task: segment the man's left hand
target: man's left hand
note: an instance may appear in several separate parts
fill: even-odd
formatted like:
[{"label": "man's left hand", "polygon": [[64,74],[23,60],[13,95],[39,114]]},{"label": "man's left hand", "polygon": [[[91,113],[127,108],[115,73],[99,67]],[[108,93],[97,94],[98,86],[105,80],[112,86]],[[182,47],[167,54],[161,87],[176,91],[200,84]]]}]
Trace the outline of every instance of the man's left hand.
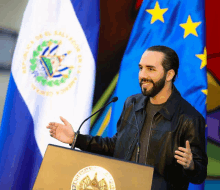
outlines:
[{"label": "man's left hand", "polygon": [[194,170],[194,166],[193,155],[191,152],[191,150],[190,145],[188,139],[186,142],[186,148],[180,147],[177,148],[179,149],[175,151],[175,156],[174,156],[177,160],[178,163],[182,165],[184,169],[193,170]]}]

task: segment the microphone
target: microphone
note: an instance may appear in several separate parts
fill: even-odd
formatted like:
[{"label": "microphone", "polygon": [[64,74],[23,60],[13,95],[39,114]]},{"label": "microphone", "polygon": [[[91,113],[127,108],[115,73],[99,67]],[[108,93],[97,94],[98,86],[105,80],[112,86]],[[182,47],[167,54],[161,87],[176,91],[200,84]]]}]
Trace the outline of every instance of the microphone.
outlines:
[{"label": "microphone", "polygon": [[[140,133],[137,120],[136,116],[135,111],[134,112],[135,118],[137,130],[138,130],[138,137],[137,146],[136,144],[137,150],[135,160],[136,164],[137,163],[139,162],[140,148]],[[134,110],[134,104],[136,103],[136,98],[133,97],[131,101],[132,101],[133,107]]]},{"label": "microphone", "polygon": [[71,149],[74,149],[75,147],[76,140],[78,135],[80,132],[80,130],[83,124],[94,115],[102,110],[110,104],[110,103],[115,102],[118,100],[118,97],[114,97],[113,99],[112,97],[112,100],[106,104],[101,108],[87,118],[83,121],[75,134],[74,139],[71,146]]}]

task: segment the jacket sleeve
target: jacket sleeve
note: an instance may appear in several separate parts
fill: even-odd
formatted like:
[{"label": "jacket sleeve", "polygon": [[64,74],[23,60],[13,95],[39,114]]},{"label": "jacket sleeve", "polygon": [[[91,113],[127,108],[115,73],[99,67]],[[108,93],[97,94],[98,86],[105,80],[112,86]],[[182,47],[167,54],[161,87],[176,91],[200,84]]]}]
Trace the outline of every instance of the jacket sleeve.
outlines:
[{"label": "jacket sleeve", "polygon": [[186,140],[184,141],[189,140],[191,151],[193,155],[193,159],[195,167],[193,171],[189,170],[184,170],[185,176],[186,174],[190,182],[196,184],[201,184],[205,179],[207,175],[207,170],[208,158],[207,158],[205,146],[206,146],[205,135],[205,121],[203,117],[199,116],[188,121],[188,123],[186,129],[184,139]]},{"label": "jacket sleeve", "polygon": [[[117,138],[117,132],[113,137],[109,138],[110,137],[106,137],[104,138],[100,136],[96,136],[86,135],[79,134],[76,141],[76,147],[81,149],[82,150],[90,152],[104,155],[109,156],[113,156],[116,142]],[[122,113],[117,123],[117,130],[119,129],[121,121],[125,108],[125,102]]]},{"label": "jacket sleeve", "polygon": [[117,138],[117,134],[115,134],[112,138],[106,137],[107,138],[103,138],[100,136],[94,136],[94,137],[90,135],[85,135],[79,134],[76,141],[76,147],[81,149],[82,150],[90,152],[104,155],[109,156],[113,156],[115,145]]}]

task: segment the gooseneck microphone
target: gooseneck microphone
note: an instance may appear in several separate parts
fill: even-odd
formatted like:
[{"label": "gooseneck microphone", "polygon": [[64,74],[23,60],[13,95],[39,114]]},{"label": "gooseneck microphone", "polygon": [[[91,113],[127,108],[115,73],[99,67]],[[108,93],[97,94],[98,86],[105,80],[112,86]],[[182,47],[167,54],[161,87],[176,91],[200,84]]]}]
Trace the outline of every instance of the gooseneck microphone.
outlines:
[{"label": "gooseneck microphone", "polygon": [[80,130],[83,124],[94,115],[102,110],[110,104],[110,103],[115,102],[118,100],[118,97],[113,97],[115,98],[111,98],[113,99],[105,105],[94,113],[84,120],[79,127],[76,133],[75,134],[74,139],[71,145],[71,149],[74,149],[75,147],[76,140],[78,135],[80,132]]},{"label": "gooseneck microphone", "polygon": [[134,108],[134,106],[136,102],[136,98],[133,97],[131,101],[132,101],[134,113],[135,117],[136,125],[138,132],[138,138],[136,146],[137,148],[136,154],[135,161],[137,164],[139,162],[140,148],[140,133],[137,120]]}]

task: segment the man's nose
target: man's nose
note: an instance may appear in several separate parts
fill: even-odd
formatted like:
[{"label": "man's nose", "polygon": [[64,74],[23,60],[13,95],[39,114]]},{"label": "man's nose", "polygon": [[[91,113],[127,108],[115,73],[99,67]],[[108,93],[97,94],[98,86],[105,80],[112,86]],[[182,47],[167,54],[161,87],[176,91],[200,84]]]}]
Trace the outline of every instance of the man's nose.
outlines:
[{"label": "man's nose", "polygon": [[148,77],[148,76],[147,72],[143,69],[141,70],[140,70],[139,74],[139,78],[142,79],[147,79]]}]

